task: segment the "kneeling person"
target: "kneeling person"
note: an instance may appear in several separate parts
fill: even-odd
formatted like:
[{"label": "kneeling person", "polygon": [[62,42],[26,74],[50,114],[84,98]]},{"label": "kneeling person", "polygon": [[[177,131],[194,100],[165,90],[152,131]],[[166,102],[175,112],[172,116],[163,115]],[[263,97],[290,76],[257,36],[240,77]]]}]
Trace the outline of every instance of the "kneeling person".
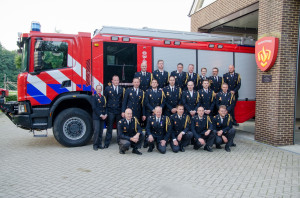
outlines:
[{"label": "kneeling person", "polygon": [[148,152],[152,152],[155,145],[160,153],[165,154],[166,152],[166,144],[169,139],[170,135],[170,121],[168,117],[162,115],[162,109],[160,106],[156,106],[154,111],[155,115],[153,116],[148,117],[146,129],[146,132],[148,137],[147,139],[149,147]]},{"label": "kneeling person", "polygon": [[128,108],[128,109],[125,110],[125,118],[121,119],[118,123],[118,135],[119,153],[121,154],[125,154],[125,151],[129,150],[130,145],[133,148],[132,153],[139,154],[137,155],[142,155],[142,153],[137,149],[141,148],[142,141],[144,136],[142,132],[142,130],[138,121],[136,117],[132,117],[132,110]]},{"label": "kneeling person", "polygon": [[212,131],[212,124],[209,116],[205,115],[204,116],[204,111],[205,111],[203,107],[199,107],[197,110],[197,114],[199,115],[193,117],[192,119],[191,130],[192,130],[195,141],[194,144],[194,149],[197,150],[204,145],[204,150],[206,150],[210,152],[212,152],[212,148],[211,147],[213,146],[215,138],[215,134]]},{"label": "kneeling person", "polygon": [[171,138],[170,143],[172,151],[176,153],[180,150],[181,152],[185,152],[184,147],[186,147],[189,143],[193,136],[192,132],[190,130],[190,119],[189,115],[182,114],[184,113],[184,106],[182,105],[178,105],[177,108],[177,113],[170,116],[171,128]]},{"label": "kneeling person", "polygon": [[221,105],[219,108],[219,114],[213,117],[213,131],[216,135],[215,139],[216,147],[217,149],[221,149],[221,144],[223,143],[227,144],[225,146],[225,150],[228,152],[230,152],[230,146],[232,146],[236,131],[232,126],[232,117],[227,112],[226,107],[225,105]]}]

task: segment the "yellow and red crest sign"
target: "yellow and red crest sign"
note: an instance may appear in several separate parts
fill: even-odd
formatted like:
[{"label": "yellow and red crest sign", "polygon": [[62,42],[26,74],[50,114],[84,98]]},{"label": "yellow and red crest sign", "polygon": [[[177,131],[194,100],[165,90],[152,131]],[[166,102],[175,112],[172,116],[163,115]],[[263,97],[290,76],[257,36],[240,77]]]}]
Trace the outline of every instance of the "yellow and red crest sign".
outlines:
[{"label": "yellow and red crest sign", "polygon": [[271,69],[275,62],[277,57],[278,47],[279,39],[274,37],[265,37],[256,41],[255,48],[255,54],[256,62],[261,71],[267,71]]}]

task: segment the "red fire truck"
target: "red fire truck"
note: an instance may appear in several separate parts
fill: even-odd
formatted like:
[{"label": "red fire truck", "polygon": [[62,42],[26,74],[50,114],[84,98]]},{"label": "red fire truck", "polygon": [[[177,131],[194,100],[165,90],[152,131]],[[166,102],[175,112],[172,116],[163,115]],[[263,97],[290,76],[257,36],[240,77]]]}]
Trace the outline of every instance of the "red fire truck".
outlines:
[{"label": "red fire truck", "polygon": [[90,33],[67,34],[53,33],[41,33],[39,24],[35,24],[30,32],[22,34],[17,43],[22,53],[22,63],[23,73],[18,74],[18,101],[5,103],[5,97],[0,98],[0,109],[19,127],[33,131],[38,131],[53,128],[53,135],[60,144],[67,146],[81,146],[88,143],[92,135],[92,109],[90,99],[96,85],[100,84],[105,86],[110,82],[112,75],[119,75],[122,86],[130,86],[135,72],[140,70],[140,66],[143,61],[147,61],[149,73],[155,70],[157,60],[162,59],[165,63],[165,69],[170,72],[176,69],[177,63],[182,62],[186,69],[188,64],[193,63],[198,73],[203,66],[207,68],[209,77],[213,67],[219,67],[221,76],[226,72],[230,64],[235,64],[237,72],[241,74],[242,84],[240,91],[240,99],[236,108],[236,118],[238,122],[242,122],[253,117],[255,109],[255,85],[256,67],[253,46],[244,46],[248,43],[254,45],[255,42],[235,37],[193,33],[148,29],[138,29],[111,27],[104,27],[100,30],[96,30],[92,39]]}]

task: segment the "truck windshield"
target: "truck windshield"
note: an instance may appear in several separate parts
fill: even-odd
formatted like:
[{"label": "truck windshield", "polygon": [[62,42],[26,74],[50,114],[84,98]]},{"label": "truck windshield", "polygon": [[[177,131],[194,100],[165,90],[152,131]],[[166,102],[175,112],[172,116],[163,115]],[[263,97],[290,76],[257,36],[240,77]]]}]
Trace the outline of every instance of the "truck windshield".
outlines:
[{"label": "truck windshield", "polygon": [[27,39],[24,43],[22,53],[22,60],[21,71],[25,72],[28,71],[28,53],[29,43],[28,45],[29,41]]}]

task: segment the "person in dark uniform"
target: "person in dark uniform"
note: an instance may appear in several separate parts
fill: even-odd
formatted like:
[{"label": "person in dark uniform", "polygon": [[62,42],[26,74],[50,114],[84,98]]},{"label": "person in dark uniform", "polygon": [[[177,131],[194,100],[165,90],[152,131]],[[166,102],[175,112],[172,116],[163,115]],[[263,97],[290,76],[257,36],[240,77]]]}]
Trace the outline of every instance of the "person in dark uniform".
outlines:
[{"label": "person in dark uniform", "polygon": [[122,102],[125,92],[125,88],[120,87],[119,84],[119,77],[115,74],[112,78],[112,85],[105,88],[104,95],[106,97],[107,103],[107,128],[104,146],[104,148],[108,148],[110,144],[112,137],[112,131],[114,122],[116,121],[116,123],[122,118],[121,115]]},{"label": "person in dark uniform", "polygon": [[221,149],[222,148],[220,144],[225,143],[225,149],[228,153],[229,152],[231,151],[230,146],[232,146],[236,131],[232,126],[232,119],[230,115],[231,114],[227,114],[226,106],[225,105],[221,105],[219,108],[219,114],[213,117],[213,131],[216,135],[215,140],[216,147],[217,149]]},{"label": "person in dark uniform", "polygon": [[162,109],[160,106],[156,106],[155,109],[155,115],[148,117],[147,120],[146,132],[148,137],[147,139],[149,147],[148,152],[152,152],[156,143],[157,150],[161,153],[164,154],[166,153],[166,149],[167,143],[170,137],[170,130],[171,126],[170,121],[168,117],[162,115]]},{"label": "person in dark uniform", "polygon": [[209,78],[206,76],[207,72],[207,69],[205,68],[201,68],[200,82],[199,83],[198,90],[200,90],[204,87],[202,87],[203,80],[205,80]]},{"label": "person in dark uniform", "polygon": [[[228,89],[231,93],[231,94],[235,95],[235,99],[234,106],[235,108],[236,103],[238,100],[239,96],[238,92],[241,86],[241,79],[240,74],[236,73],[235,74],[235,69],[234,65],[229,65],[229,72],[223,75],[223,81],[228,84]],[[233,124],[234,125],[238,126],[238,124],[236,122],[234,114],[234,110],[233,109],[231,116],[232,114]]]},{"label": "person in dark uniform", "polygon": [[129,108],[132,109],[133,116],[137,118],[139,121],[143,121],[146,120],[145,112],[144,97],[144,91],[140,89],[139,90],[140,81],[138,78],[134,78],[133,81],[133,87],[126,89],[125,94],[122,105],[122,116],[124,119],[125,113],[125,109]]},{"label": "person in dark uniform", "polygon": [[145,101],[146,115],[147,117],[153,115],[156,106],[160,106],[160,107],[164,108],[165,104],[165,97],[164,93],[162,89],[158,89],[158,84],[156,79],[153,79],[151,85],[152,88],[147,90],[145,94]]},{"label": "person in dark uniform", "polygon": [[175,85],[180,88],[183,89],[186,87],[187,83],[188,77],[187,73],[183,71],[183,65],[182,63],[178,63],[177,68],[177,70],[172,72],[171,71],[171,76],[174,76],[175,78]]},{"label": "person in dark uniform", "polygon": [[133,148],[132,153],[134,153],[138,155],[142,155],[142,153],[137,149],[141,148],[141,146],[144,136],[143,134],[137,118],[133,117],[132,116],[132,111],[129,107],[125,112],[125,118],[121,119],[118,123],[118,135],[119,153],[121,154],[125,154],[125,151],[129,150],[130,145]]},{"label": "person in dark uniform", "polygon": [[143,61],[141,64],[141,72],[136,72],[134,76],[134,78],[139,78],[140,80],[140,84],[139,88],[143,90],[144,92],[151,86],[152,78],[153,78],[152,73],[148,72],[147,71],[147,62]]},{"label": "person in dark uniform", "polygon": [[201,106],[205,109],[204,111],[205,115],[212,116],[215,105],[215,92],[210,89],[209,88],[209,80],[207,79],[203,81],[203,89],[199,90],[200,99],[199,101]]},{"label": "person in dark uniform", "polygon": [[181,100],[183,105],[185,109],[185,114],[190,116],[193,117],[196,113],[197,109],[199,106],[199,101],[200,97],[199,92],[198,92],[193,89],[194,87],[194,83],[191,81],[189,81],[187,86],[188,88],[188,90],[183,91]]},{"label": "person in dark uniform", "polygon": [[203,146],[204,144],[204,150],[207,150],[208,152],[212,152],[212,147],[214,143],[215,139],[215,133],[213,133],[212,128],[212,124],[211,120],[209,116],[205,115],[203,107],[199,107],[197,111],[197,116],[195,116],[192,118],[191,127],[191,131],[193,132],[194,142],[194,149],[197,150]]},{"label": "person in dark uniform", "polygon": [[[188,80],[186,81],[190,82],[188,81],[193,81],[194,83],[194,89],[197,90],[198,90],[200,81],[200,77],[199,74],[195,73],[194,72],[194,66],[193,64],[189,64],[188,69]],[[184,90],[187,90],[187,87],[185,87]]]},{"label": "person in dark uniform", "polygon": [[97,85],[96,88],[96,93],[92,98],[93,118],[93,126],[94,130],[93,143],[93,148],[96,152],[98,149],[98,148],[103,149],[102,144],[102,139],[104,124],[105,120],[107,116],[106,101],[105,96],[101,95],[102,90],[102,86],[101,85]]},{"label": "person in dark uniform", "polygon": [[225,105],[226,108],[229,114],[231,115],[234,110],[234,106],[235,98],[233,94],[230,93],[232,92],[228,92],[228,85],[225,83],[223,83],[222,86],[222,92],[219,92],[216,96],[216,107],[219,109],[221,105]]},{"label": "person in dark uniform", "polygon": [[169,77],[169,73],[166,71],[164,71],[164,61],[162,60],[158,60],[157,64],[158,68],[158,69],[153,72],[153,78],[157,80],[158,82],[158,88],[161,89],[168,85]]},{"label": "person in dark uniform", "polygon": [[170,144],[172,151],[176,153],[180,150],[181,152],[185,151],[184,147],[186,147],[190,142],[193,137],[193,135],[190,129],[191,120],[190,122],[190,116],[188,115],[183,114],[184,112],[184,106],[182,105],[178,105],[177,108],[177,113],[170,116],[171,128],[171,137]]},{"label": "person in dark uniform", "polygon": [[218,76],[219,70],[217,67],[214,67],[212,71],[213,74],[214,75],[209,77],[210,83],[210,89],[214,91],[216,94],[221,91],[221,87],[223,80],[224,79],[220,76]]},{"label": "person in dark uniform", "polygon": [[176,108],[178,104],[181,104],[181,97],[182,91],[181,93],[181,88],[175,86],[175,78],[174,76],[170,76],[169,81],[169,85],[164,88],[163,90],[165,94],[165,106],[164,115],[169,116],[177,112],[177,108]]}]

